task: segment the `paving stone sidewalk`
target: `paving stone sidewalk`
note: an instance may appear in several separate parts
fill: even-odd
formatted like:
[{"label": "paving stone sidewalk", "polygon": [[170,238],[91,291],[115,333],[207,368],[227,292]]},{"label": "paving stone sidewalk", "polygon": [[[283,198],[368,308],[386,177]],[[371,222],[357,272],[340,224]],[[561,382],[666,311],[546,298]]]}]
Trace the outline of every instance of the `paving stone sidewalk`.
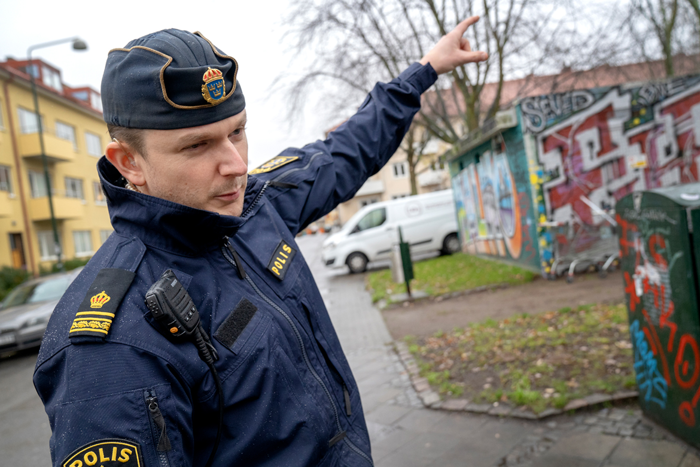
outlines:
[{"label": "paving stone sidewalk", "polygon": [[359,386],[372,443],[373,456],[377,467],[419,467],[436,466],[491,467],[495,466],[562,467],[700,467],[700,457],[697,451],[642,416],[635,404],[609,409],[587,409],[572,416],[561,415],[545,420],[524,420],[461,412],[425,408],[412,386],[407,371],[394,351],[389,333],[379,311],[372,305],[370,295],[364,290],[364,276],[331,274],[321,263],[320,250],[323,237],[302,237],[298,243],[315,276]]}]

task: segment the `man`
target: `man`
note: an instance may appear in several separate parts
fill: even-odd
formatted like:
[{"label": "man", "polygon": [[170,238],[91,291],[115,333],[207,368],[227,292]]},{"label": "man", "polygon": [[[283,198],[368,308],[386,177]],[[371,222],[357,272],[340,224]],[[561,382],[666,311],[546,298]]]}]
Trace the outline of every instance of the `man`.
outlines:
[{"label": "man", "polygon": [[[377,172],[395,152],[420,105],[420,95],[442,74],[462,64],[486,59],[486,53],[471,52],[463,33],[478,17],[461,22],[422,59],[389,84],[378,84],[355,115],[325,139],[299,149],[290,149],[247,175],[246,105],[236,76],[239,65],[199,34],[170,29],[145,36],[109,53],[102,85],[104,117],[113,138],[98,166],[115,232],[99,250],[59,303],[49,324],[37,362],[34,383],[47,411],[53,433],[50,446],[54,466],[197,466],[213,464],[231,466],[372,465],[370,445],[357,387],[311,273],[293,240],[296,233],[354,195],[368,177]],[[199,312],[202,328],[211,339],[209,346],[177,337],[196,317],[162,326],[163,302],[143,302],[151,287],[169,270],[162,289],[176,291],[185,304],[185,288]],[[201,359],[214,361],[212,370]],[[195,309],[187,304],[185,314]]]}]

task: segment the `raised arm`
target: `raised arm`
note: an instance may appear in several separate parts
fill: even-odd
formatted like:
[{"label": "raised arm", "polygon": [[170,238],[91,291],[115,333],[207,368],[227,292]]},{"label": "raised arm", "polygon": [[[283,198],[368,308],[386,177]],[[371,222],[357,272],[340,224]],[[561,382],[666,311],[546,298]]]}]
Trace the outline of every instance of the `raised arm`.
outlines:
[{"label": "raised arm", "polygon": [[420,108],[421,94],[434,84],[438,74],[450,72],[463,64],[485,60],[488,54],[471,50],[469,41],[463,37],[467,29],[480,18],[474,16],[463,21],[441,39],[422,59],[405,70],[400,76],[388,83],[378,83],[365,100],[356,114],[329,135],[327,139],[310,144],[301,149],[289,149],[284,151],[270,167],[254,170],[253,174],[270,183],[266,194],[293,233],[297,233],[310,223],[325,215],[339,204],[352,198],[368,178],[380,170],[397,150],[416,113]]}]

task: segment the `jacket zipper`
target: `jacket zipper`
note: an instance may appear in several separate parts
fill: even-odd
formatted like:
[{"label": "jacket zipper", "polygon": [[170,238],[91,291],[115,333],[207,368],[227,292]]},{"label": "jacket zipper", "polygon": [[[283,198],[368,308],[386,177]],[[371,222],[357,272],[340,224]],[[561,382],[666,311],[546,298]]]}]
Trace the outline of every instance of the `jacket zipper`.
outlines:
[{"label": "jacket zipper", "polygon": [[273,179],[272,180],[273,182],[277,182],[285,178],[290,174],[295,172],[304,170],[308,169],[315,158],[319,155],[323,154],[323,152],[314,153],[310,158],[308,162],[305,166],[301,167],[294,168],[282,173]]},{"label": "jacket zipper", "polygon": [[150,424],[154,443],[161,467],[168,467],[170,466],[166,452],[172,449],[170,441],[167,435],[165,421],[158,404],[158,400],[155,391],[150,389],[145,391],[144,395],[147,409],[149,413]]},{"label": "jacket zipper", "polygon": [[303,167],[291,169],[279,175],[273,179],[266,181],[260,191],[256,196],[249,207],[242,213],[240,217],[244,218],[249,214],[262,196],[268,187],[271,183],[278,182],[290,174],[301,170],[305,170],[309,168],[314,159],[319,155],[323,154],[323,152],[319,152],[314,154],[310,157],[309,162]]},{"label": "jacket zipper", "polygon": [[[307,367],[312,375],[317,381],[323,389],[330,403],[334,413],[338,434],[330,441],[335,445],[334,441],[341,436],[343,432],[338,413],[338,409],[329,390],[321,378],[312,366],[308,357],[300,332],[288,314],[283,310],[272,300],[263,293],[252,280],[248,274],[245,279],[260,297],[284,317],[291,327],[297,339],[302,355]],[[342,440],[355,452],[373,465],[372,460],[346,437]],[[236,266],[235,260],[229,257],[223,246],[221,250],[226,260],[235,268]],[[230,242],[226,238],[226,244],[231,248]]]},{"label": "jacket zipper", "polygon": [[244,218],[245,217],[250,213],[253,208],[258,202],[266,190],[270,183],[270,181],[266,181],[260,191],[256,196],[249,207],[242,213],[240,217]]}]

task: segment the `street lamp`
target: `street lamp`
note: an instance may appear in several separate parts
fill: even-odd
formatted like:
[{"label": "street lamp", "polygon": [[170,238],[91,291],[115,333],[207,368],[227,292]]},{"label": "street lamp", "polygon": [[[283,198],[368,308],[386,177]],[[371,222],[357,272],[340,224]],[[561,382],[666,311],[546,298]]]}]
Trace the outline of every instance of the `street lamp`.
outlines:
[{"label": "street lamp", "polygon": [[[36,116],[40,145],[41,157],[43,166],[52,227],[58,268],[63,272],[62,253],[58,233],[57,225],[53,207],[52,192],[43,135],[43,127],[39,107],[38,97],[35,80],[34,65],[32,62],[32,53],[34,50],[68,42],[72,42],[72,48],[79,51],[87,49],[87,45],[84,41],[77,37],[67,38],[35,45],[28,47],[29,72]],[[36,69],[38,75],[38,64]]]}]

